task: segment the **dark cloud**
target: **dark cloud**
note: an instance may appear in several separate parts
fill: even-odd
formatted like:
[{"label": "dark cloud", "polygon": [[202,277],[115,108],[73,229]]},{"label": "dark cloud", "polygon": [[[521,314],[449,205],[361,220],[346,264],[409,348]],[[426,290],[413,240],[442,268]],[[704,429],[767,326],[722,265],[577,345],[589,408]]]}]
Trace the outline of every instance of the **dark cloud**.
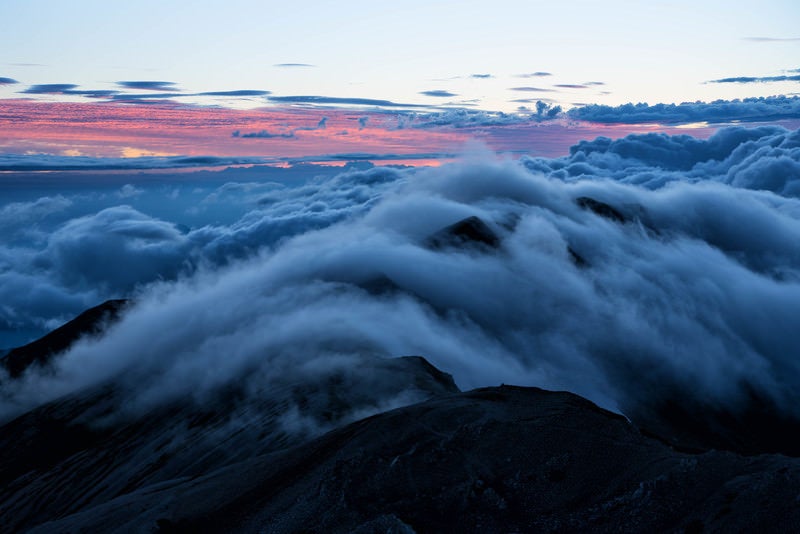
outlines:
[{"label": "dark cloud", "polygon": [[113,100],[130,102],[135,101],[158,100],[167,100],[171,99],[204,96],[235,97],[265,96],[270,94],[270,91],[260,90],[234,90],[230,91],[215,91],[195,93],[183,93],[177,92],[159,93],[155,92],[147,93],[124,93],[112,95]]},{"label": "dark cloud", "polygon": [[754,77],[734,77],[712,80],[705,83],[765,83],[789,81],[800,81],[800,75],[780,75],[778,76]]},{"label": "dark cloud", "polygon": [[21,92],[27,94],[62,94],[74,90],[79,86],[75,84],[36,84],[29,87]]},{"label": "dark cloud", "polygon": [[113,90],[76,90],[63,93],[68,94],[84,96],[90,98],[101,98],[99,99],[114,97],[119,93]]},{"label": "dark cloud", "polygon": [[0,85],[7,85],[20,83],[16,80],[11,78],[5,77],[0,77]]},{"label": "dark cloud", "polygon": [[118,81],[117,85],[124,88],[129,89],[154,91],[169,92],[175,92],[179,90],[175,86],[176,82],[158,81]]},{"label": "dark cloud", "polygon": [[522,86],[520,87],[515,87],[509,88],[509,90],[523,92],[554,92],[553,89],[542,88],[529,86]]},{"label": "dark cloud", "polygon": [[[464,388],[509,383],[570,390],[624,413],[641,412],[664,400],[740,414],[754,397],[796,418],[800,404],[800,337],[800,206],[800,132],[773,127],[723,129],[707,140],[650,133],[617,140],[600,138],[578,144],[563,158],[523,158],[517,162],[472,154],[460,163],[425,169],[376,168],[307,180],[291,186],[273,181],[275,171],[256,182],[223,184],[175,204],[201,186],[184,177],[178,197],[164,195],[161,219],[129,205],[72,212],[86,197],[50,197],[8,207],[0,253],[0,322],[53,321],[45,312],[57,304],[135,294],[137,303],[102,338],[82,341],[59,358],[54,369],[1,383],[0,410],[4,419],[63,395],[110,382],[122,385],[131,410],[140,414],[178,397],[206,402],[208,393],[245,380],[255,396],[276,377],[324,374],[326,369],[361,365],[365,358],[421,353]],[[494,235],[497,249],[462,243],[433,248],[428,237],[473,215]],[[179,206],[209,209],[239,205],[239,216],[217,223],[218,211],[188,230],[178,227]],[[125,200],[138,203],[151,192],[145,191]],[[340,154],[353,160],[374,154]]]},{"label": "dark cloud", "polygon": [[414,104],[403,104],[385,100],[366,98],[333,97],[323,96],[269,96],[268,99],[273,102],[290,103],[315,104],[350,105],[365,106],[388,107],[431,107],[426,105]]},{"label": "dark cloud", "polygon": [[427,91],[422,91],[418,94],[420,94],[431,97],[449,97],[458,96],[457,94],[444,90],[429,90]]},{"label": "dark cloud", "polygon": [[595,81],[591,81],[589,82],[585,82],[584,86],[585,85],[592,86],[601,86],[605,85],[605,82]]},{"label": "dark cloud", "polygon": [[487,79],[492,78],[494,77],[490,74],[472,74],[471,73],[470,78],[479,79]]},{"label": "dark cloud", "polygon": [[296,68],[315,67],[315,65],[303,63],[280,63],[278,64],[272,65],[276,67],[287,68]]},{"label": "dark cloud", "polygon": [[553,87],[572,89],[584,89],[590,87],[586,84],[554,84]]},{"label": "dark cloud", "polygon": [[548,72],[539,71],[531,73],[527,73],[515,75],[515,77],[522,78],[531,78],[544,77],[551,76],[553,75],[549,72]]},{"label": "dark cloud", "polygon": [[38,84],[29,87],[20,93],[29,94],[50,94],[83,96],[91,98],[106,98],[113,97],[119,92],[112,90],[83,90],[77,89],[78,85],[74,84]]},{"label": "dark cloud", "polygon": [[271,94],[271,91],[261,90],[235,90],[231,91],[217,91],[205,92],[197,93],[197,96],[230,96],[235,97],[258,96],[265,96]]},{"label": "dark cloud", "polygon": [[568,116],[574,119],[605,123],[644,123],[651,122],[670,123],[719,122],[740,121],[753,122],[800,118],[800,97],[775,96],[771,97],[750,98],[728,101],[720,100],[708,103],[702,102],[689,102],[678,104],[661,104],[649,105],[645,103],[623,105],[614,107],[605,105],[590,105],[572,109],[567,112]]},{"label": "dark cloud", "polygon": [[256,157],[224,157],[202,156],[150,157],[126,158],[95,158],[83,156],[28,155],[0,154],[0,171],[46,171],[69,170],[115,170],[138,169],[162,169],[192,167],[218,166],[275,162],[275,160]]},{"label": "dark cloud", "polygon": [[[178,98],[205,96],[228,97],[248,97],[269,95],[271,91],[261,90],[247,90],[213,91],[194,93],[182,93],[173,87],[174,82],[148,81],[124,81],[117,84],[128,89],[146,90],[151,92],[139,93],[124,93],[117,90],[87,90],[79,89],[77,84],[43,84],[33,85],[20,92],[26,94],[54,94],[83,96],[89,98],[102,98],[131,103],[138,101],[160,101]],[[0,85],[8,83],[19,83],[9,78],[0,78]]]}]

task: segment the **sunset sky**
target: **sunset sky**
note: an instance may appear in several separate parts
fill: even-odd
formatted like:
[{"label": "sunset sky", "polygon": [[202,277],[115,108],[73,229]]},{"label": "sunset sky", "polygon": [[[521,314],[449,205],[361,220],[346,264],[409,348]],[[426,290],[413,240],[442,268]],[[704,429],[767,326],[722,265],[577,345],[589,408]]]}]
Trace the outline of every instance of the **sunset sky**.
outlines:
[{"label": "sunset sky", "polygon": [[[577,116],[536,114],[536,102],[565,111],[595,104],[707,102],[779,95],[795,97],[800,89],[800,6],[791,0],[762,2],[757,9],[731,7],[729,2],[534,2],[520,1],[398,2],[391,5],[364,1],[284,3],[234,0],[222,4],[206,1],[164,3],[147,0],[109,10],[105,1],[7,0],[0,5],[0,139],[1,169],[16,169],[22,156],[113,158],[188,156],[253,157],[267,160],[301,158],[336,160],[355,155],[426,161],[460,152],[468,140],[476,139],[496,151],[555,156],[579,139],[601,135],[616,137],[629,133],[686,125],[683,119],[596,121]],[[798,120],[800,106],[795,101],[787,114],[785,107],[778,119]],[[756,116],[725,116],[726,121],[756,121]],[[696,136],[711,134],[701,119]]]}]

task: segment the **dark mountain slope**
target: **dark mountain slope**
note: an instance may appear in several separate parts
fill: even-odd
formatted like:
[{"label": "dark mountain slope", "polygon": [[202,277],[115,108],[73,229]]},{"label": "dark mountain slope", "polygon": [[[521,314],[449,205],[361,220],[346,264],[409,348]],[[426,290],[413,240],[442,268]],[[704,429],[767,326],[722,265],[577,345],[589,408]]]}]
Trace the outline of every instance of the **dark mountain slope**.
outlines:
[{"label": "dark mountain slope", "polygon": [[24,346],[12,349],[0,360],[0,364],[8,372],[11,377],[18,377],[31,365],[46,366],[54,356],[66,350],[81,337],[100,333],[108,323],[117,319],[124,308],[128,304],[128,300],[119,299],[107,301],[83,312],[77,317],[39,339]]},{"label": "dark mountain slope", "polygon": [[304,377],[288,376],[255,390],[245,378],[199,403],[196,399],[183,399],[144,413],[126,411],[127,395],[110,384],[51,402],[0,426],[0,532],[13,532],[89,508],[145,487],[187,477],[197,477],[233,463],[295,445],[364,416],[439,395],[458,391],[451,377],[419,357],[388,359],[363,357],[358,368],[344,376],[340,369]]},{"label": "dark mountain slope", "polygon": [[792,531],[800,522],[797,496],[800,485],[800,460],[777,456],[744,457],[721,451],[693,455],[676,452],[661,442],[642,435],[624,419],[572,394],[505,386],[446,396],[364,419],[294,448],[250,459],[199,478],[177,480],[145,488],[41,527],[36,532],[70,532],[121,529],[126,532],[373,532],[669,532]]}]

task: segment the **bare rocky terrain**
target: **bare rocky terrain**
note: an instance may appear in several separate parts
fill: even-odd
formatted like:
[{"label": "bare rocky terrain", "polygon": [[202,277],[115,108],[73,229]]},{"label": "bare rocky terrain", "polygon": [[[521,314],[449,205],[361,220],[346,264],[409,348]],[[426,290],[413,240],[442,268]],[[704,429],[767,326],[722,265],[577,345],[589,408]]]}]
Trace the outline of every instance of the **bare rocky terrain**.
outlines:
[{"label": "bare rocky terrain", "polygon": [[[334,373],[306,383],[295,381],[262,393],[257,402],[230,388],[203,406],[183,401],[139,416],[115,417],[121,399],[111,386],[85,391],[37,408],[0,426],[0,530],[4,532],[513,532],[666,532],[795,531],[800,522],[800,459],[777,454],[743,455],[723,450],[683,449],[574,394],[505,385],[460,393],[450,377],[419,357],[371,360],[368,371],[349,378]],[[385,411],[379,399],[412,391],[402,407]],[[285,415],[298,409],[317,426],[299,427]],[[48,365],[51,353],[41,360],[34,358],[28,365]],[[76,323],[78,328],[95,331],[96,324]]]}]

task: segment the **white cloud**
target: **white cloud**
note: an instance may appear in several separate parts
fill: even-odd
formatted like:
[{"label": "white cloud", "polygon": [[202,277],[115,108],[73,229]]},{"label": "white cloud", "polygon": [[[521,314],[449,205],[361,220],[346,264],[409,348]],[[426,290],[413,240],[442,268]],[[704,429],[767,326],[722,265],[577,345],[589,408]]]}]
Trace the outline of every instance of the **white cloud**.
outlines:
[{"label": "white cloud", "polygon": [[[800,175],[793,174],[798,131],[725,129],[709,140],[648,135],[578,144],[570,157],[512,162],[481,156],[457,164],[417,171],[377,168],[284,188],[229,185],[216,190],[217,198],[239,195],[257,206],[231,225],[210,225],[181,233],[174,225],[121,205],[66,222],[53,233],[34,263],[42,280],[67,297],[106,287],[132,291],[137,282],[151,283],[136,290],[137,305],[101,339],[81,343],[61,359],[57,371],[5,385],[4,414],[104,380],[122,381],[134,411],[186,394],[199,398],[245,376],[262,383],[341,359],[423,354],[464,387],[512,383],[571,390],[613,408],[634,413],[666,398],[735,410],[752,391],[795,416],[800,393],[800,370],[793,356],[800,353],[800,201],[792,197]],[[473,214],[485,221],[502,242],[497,250],[427,247],[426,237]],[[583,196],[607,204],[621,215],[623,223],[576,203]],[[791,169],[778,183],[772,175]]]}]

